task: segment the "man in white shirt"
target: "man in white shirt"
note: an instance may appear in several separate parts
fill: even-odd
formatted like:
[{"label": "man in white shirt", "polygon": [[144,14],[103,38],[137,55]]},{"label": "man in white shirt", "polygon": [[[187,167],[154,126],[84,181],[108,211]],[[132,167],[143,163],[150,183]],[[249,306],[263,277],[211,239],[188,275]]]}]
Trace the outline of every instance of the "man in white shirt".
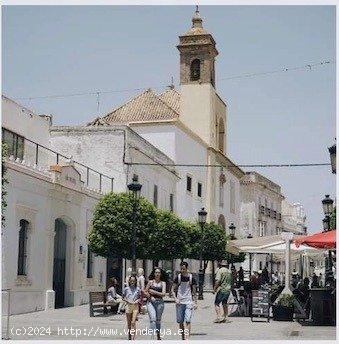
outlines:
[{"label": "man in white shirt", "polygon": [[188,272],[188,266],[187,262],[182,262],[180,265],[181,271],[175,279],[172,286],[172,294],[174,297],[176,304],[176,312],[177,322],[179,326],[183,340],[188,339],[191,331],[191,323],[192,311],[197,308],[196,281],[193,277],[191,273]]}]

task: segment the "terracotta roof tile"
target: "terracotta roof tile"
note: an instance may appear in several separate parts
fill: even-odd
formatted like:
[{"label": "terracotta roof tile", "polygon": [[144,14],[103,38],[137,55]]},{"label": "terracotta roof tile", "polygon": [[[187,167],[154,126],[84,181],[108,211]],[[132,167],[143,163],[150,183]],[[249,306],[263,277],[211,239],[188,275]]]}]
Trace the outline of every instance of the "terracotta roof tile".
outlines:
[{"label": "terracotta roof tile", "polygon": [[159,98],[163,100],[167,105],[173,109],[178,113],[180,113],[180,93],[178,92],[174,89],[170,89],[159,95]]},{"label": "terracotta roof tile", "polygon": [[98,117],[96,118],[92,121],[87,123],[86,126],[107,126],[110,124],[103,118]]},{"label": "terracotta roof tile", "polygon": [[179,117],[178,108],[178,101],[174,98],[179,96],[172,93],[172,97],[170,93],[165,92],[160,96],[156,95],[150,88],[148,90],[140,94],[118,108],[109,113],[103,117],[104,123],[113,123],[144,122],[160,120],[167,120],[174,119]]}]

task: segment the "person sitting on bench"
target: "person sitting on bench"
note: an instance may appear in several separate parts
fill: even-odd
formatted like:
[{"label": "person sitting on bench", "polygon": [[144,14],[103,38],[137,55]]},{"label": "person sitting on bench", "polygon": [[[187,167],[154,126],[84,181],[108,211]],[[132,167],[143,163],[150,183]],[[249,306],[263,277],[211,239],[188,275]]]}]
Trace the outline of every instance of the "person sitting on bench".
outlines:
[{"label": "person sitting on bench", "polygon": [[123,297],[119,295],[116,290],[118,283],[117,279],[113,277],[111,280],[111,285],[107,293],[107,303],[108,303],[113,306],[114,306],[118,305],[118,309],[117,314],[122,314],[120,313],[124,310],[125,304],[125,303],[122,298]]}]

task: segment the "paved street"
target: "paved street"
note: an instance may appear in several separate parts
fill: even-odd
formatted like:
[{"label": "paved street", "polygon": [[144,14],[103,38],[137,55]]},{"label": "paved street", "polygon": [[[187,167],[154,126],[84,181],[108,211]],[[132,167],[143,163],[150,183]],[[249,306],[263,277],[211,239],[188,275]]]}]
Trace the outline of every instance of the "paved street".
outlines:
[{"label": "paved street", "polygon": [[[13,316],[10,319],[11,339],[113,339],[126,339],[125,328],[125,315],[117,315],[101,316],[90,318],[87,305]],[[215,317],[213,303],[213,294],[205,293],[205,300],[199,302],[199,307],[194,315],[191,340],[220,339],[218,340],[253,339],[258,340],[262,339],[281,340],[285,339],[298,340],[335,340],[335,327],[325,327],[303,326],[296,322],[284,322],[256,323],[251,322],[250,318],[231,318],[232,323],[222,324],[214,324],[213,321]],[[175,303],[166,303],[165,308],[162,327],[166,333],[163,339],[178,339],[177,326],[175,322]],[[138,329],[145,329],[149,326],[148,315],[141,315],[137,324]],[[136,339],[151,339],[150,336],[139,334]],[[5,319],[2,319],[2,324],[5,325]],[[23,334],[25,328],[27,333]],[[65,329],[69,332],[67,335]]]}]

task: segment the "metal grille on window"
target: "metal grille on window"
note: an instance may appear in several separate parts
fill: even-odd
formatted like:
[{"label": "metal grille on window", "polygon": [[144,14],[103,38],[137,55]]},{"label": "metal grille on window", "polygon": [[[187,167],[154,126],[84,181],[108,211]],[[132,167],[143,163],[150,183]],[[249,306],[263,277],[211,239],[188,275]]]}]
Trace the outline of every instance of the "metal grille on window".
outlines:
[{"label": "metal grille on window", "polygon": [[18,272],[17,270],[18,275],[26,275],[26,271],[27,251],[27,244],[28,226],[28,222],[29,221],[21,219],[23,220],[20,220],[19,241],[18,254]]}]

